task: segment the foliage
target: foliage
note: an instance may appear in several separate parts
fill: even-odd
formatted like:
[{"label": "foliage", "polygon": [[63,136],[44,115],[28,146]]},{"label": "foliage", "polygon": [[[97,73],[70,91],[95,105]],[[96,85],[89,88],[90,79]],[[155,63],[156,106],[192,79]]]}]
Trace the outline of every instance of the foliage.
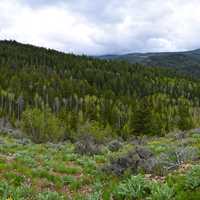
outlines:
[{"label": "foliage", "polygon": [[174,199],[173,196],[174,196],[174,192],[173,188],[171,188],[166,184],[161,184],[163,185],[156,183],[152,183],[151,188],[151,197],[150,195],[149,199],[154,200],[170,200]]},{"label": "foliage", "polygon": [[[0,135],[0,139],[4,142],[0,149],[0,199],[5,200],[9,199],[20,200],[56,199],[60,200],[65,199],[85,200],[92,199],[117,199],[122,200],[135,199],[160,200],[164,199],[185,200],[199,200],[200,176],[199,164],[192,165],[193,155],[193,150],[197,148],[192,145],[199,146],[199,141],[193,143],[189,143],[184,149],[179,138],[169,138],[149,137],[145,145],[135,149],[142,158],[141,162],[147,158],[147,164],[150,165],[150,159],[155,159],[160,163],[160,155],[164,153],[168,155],[170,149],[177,152],[184,152],[181,157],[185,163],[180,164],[177,169],[172,169],[169,174],[164,174],[167,176],[159,176],[153,172],[150,174],[140,175],[144,172],[128,170],[123,175],[117,176],[111,173],[107,173],[102,170],[102,166],[109,164],[110,159],[115,158],[128,158],[126,159],[120,159],[120,163],[126,166],[126,162],[133,158],[137,161],[139,157],[129,150],[134,150],[132,145],[127,142],[123,142],[122,147],[117,151],[112,152],[107,149],[99,155],[81,155],[75,153],[75,145],[66,141],[58,144],[49,143],[43,144],[38,144],[32,143],[28,145],[23,145],[16,139],[11,136],[4,135]],[[164,148],[152,155],[148,149],[152,144],[163,145],[167,143],[170,148]],[[192,139],[194,134],[186,131],[188,139]],[[170,162],[177,160],[174,153],[170,157]],[[199,163],[199,159],[195,159],[195,163]],[[130,153],[130,157],[125,156]],[[131,165],[133,168],[134,162]]]},{"label": "foliage", "polygon": [[8,184],[9,183],[4,182],[0,182],[0,196],[2,200],[12,199],[15,200],[24,200],[32,198],[34,195],[33,190],[32,192],[31,188],[27,187],[28,186],[23,185],[19,187],[13,187]]},{"label": "foliage", "polygon": [[115,191],[114,196],[117,199],[125,199],[129,200],[134,199],[141,199],[145,197],[148,192],[148,187],[147,183],[144,178],[143,176],[139,175],[137,176],[132,176],[118,185]]},{"label": "foliage", "polygon": [[200,73],[199,68],[199,62],[200,60],[198,55],[200,50],[198,49],[191,51],[179,52],[175,52],[149,53],[136,53],[130,54],[132,53],[120,55],[108,55],[100,56],[101,59],[120,60],[126,61],[132,63],[139,63],[143,64],[147,66],[160,66],[175,69],[180,73],[186,74],[188,76],[192,76],[199,77]]},{"label": "foliage", "polygon": [[181,100],[179,109],[178,113],[179,111],[179,120],[178,125],[180,130],[188,130],[192,128],[193,127],[193,123],[192,118],[190,112],[189,105],[190,107],[189,102],[190,101],[187,101]]},{"label": "foliage", "polygon": [[198,187],[200,187],[200,166],[198,165],[196,165],[192,167],[192,169],[187,172],[186,177],[186,182],[185,184],[186,188],[193,190],[197,188]]},{"label": "foliage", "polygon": [[38,200],[64,200],[65,199],[64,196],[59,195],[57,192],[53,192],[47,191],[48,192],[40,193],[38,196]]},{"label": "foliage", "polygon": [[[36,122],[40,128],[46,126],[47,121],[41,119],[48,115],[54,132],[61,120],[65,126],[65,139],[75,139],[79,138],[79,131],[89,125],[90,133],[100,140],[117,135],[126,139],[133,135],[139,135],[144,134],[153,135],[163,135],[168,132],[177,129],[186,130],[200,125],[200,111],[199,106],[200,92],[198,88],[200,87],[200,81],[192,77],[188,77],[173,70],[154,67],[145,67],[139,64],[131,64],[121,61],[115,61],[101,60],[84,56],[77,56],[70,54],[65,54],[55,51],[28,45],[23,45],[14,41],[0,41],[0,116],[8,118],[15,124],[23,118],[23,111],[27,115],[27,110],[32,109],[40,118],[40,122]],[[58,129],[55,138],[56,142],[60,138],[62,130]],[[49,140],[43,135],[38,142]],[[48,130],[47,135],[53,140]],[[56,117],[49,117],[52,115]]]},{"label": "foliage", "polygon": [[96,122],[92,121],[94,122],[87,122],[83,125],[79,126],[77,130],[76,137],[78,136],[78,142],[81,138],[86,139],[84,138],[89,138],[93,139],[95,143],[99,144],[105,142],[109,140],[109,138],[114,137],[114,134],[112,130],[108,125],[105,127],[103,127],[100,123]]},{"label": "foliage", "polygon": [[140,104],[141,104],[136,110],[133,116],[132,124],[131,124],[133,128],[133,133],[134,131],[135,135],[144,135],[142,134],[148,135],[152,135],[161,132],[158,130],[156,130],[156,123],[153,117],[151,106],[148,102],[147,100],[142,100]]},{"label": "foliage", "polygon": [[62,139],[64,135],[64,129],[62,124],[60,120],[53,115],[51,113],[48,109],[44,112],[36,108],[33,109],[27,109],[23,112],[21,124],[23,130],[26,135],[32,139],[35,143],[45,142],[49,141],[54,142],[58,141]]}]

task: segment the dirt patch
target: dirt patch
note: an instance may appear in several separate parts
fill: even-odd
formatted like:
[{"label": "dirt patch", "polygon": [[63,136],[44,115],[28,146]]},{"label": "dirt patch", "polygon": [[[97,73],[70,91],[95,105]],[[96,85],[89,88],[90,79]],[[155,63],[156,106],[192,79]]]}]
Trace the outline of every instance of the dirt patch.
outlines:
[{"label": "dirt patch", "polygon": [[91,193],[92,193],[92,188],[88,186],[83,186],[82,188],[78,190],[79,193],[83,195],[87,195]]},{"label": "dirt patch", "polygon": [[40,178],[42,179],[38,179],[35,183],[34,181],[34,184],[36,191],[41,192],[48,190],[53,191],[57,190],[56,189],[54,184],[50,182],[46,179],[44,178]]},{"label": "dirt patch", "polygon": [[183,173],[190,169],[192,166],[192,164],[187,163],[189,164],[184,164],[180,165],[179,170],[178,168],[178,172]]},{"label": "dirt patch", "polygon": [[6,163],[10,163],[14,161],[15,160],[15,156],[11,155],[6,155],[0,154],[0,160],[6,161],[4,162]]},{"label": "dirt patch", "polygon": [[155,176],[151,174],[145,174],[145,179],[158,182],[163,183],[165,182],[166,177],[162,176]]}]

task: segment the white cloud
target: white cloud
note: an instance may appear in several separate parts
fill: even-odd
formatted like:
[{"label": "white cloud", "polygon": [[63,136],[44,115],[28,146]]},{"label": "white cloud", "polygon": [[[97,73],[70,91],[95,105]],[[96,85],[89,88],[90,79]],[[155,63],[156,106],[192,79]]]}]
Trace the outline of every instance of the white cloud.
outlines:
[{"label": "white cloud", "polygon": [[23,42],[46,47],[53,48],[67,52],[90,54],[99,54],[152,51],[174,51],[200,48],[200,41],[198,38],[200,31],[200,5],[198,0],[192,0],[188,1],[184,0],[128,0],[97,0],[93,1],[87,0],[60,0],[56,1],[48,0],[0,0],[0,39],[14,39]]}]

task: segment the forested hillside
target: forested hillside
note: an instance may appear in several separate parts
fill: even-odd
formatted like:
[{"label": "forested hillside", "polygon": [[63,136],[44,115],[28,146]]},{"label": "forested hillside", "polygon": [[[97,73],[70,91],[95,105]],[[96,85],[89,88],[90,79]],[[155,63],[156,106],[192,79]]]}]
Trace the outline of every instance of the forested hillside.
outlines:
[{"label": "forested hillside", "polygon": [[[8,117],[15,125],[17,123],[23,130],[38,142],[49,140],[74,139],[84,130],[98,138],[103,139],[116,136],[120,136],[126,139],[130,136],[146,134],[147,135],[162,135],[170,131],[177,129],[184,130],[200,126],[200,111],[199,107],[200,99],[200,81],[184,76],[173,70],[158,68],[146,68],[138,64],[130,64],[123,62],[100,60],[83,56],[76,56],[33,46],[20,44],[14,41],[0,41],[0,95],[1,101],[0,106],[1,116]],[[45,135],[41,132],[43,127],[46,131]],[[35,118],[41,118],[40,122]]]},{"label": "forested hillside", "polygon": [[158,66],[170,68],[175,69],[182,73],[191,75],[195,77],[199,77],[200,75],[200,49],[197,49],[197,50],[181,52],[175,52],[147,53],[134,53],[119,55],[108,55],[100,56],[99,58],[103,59],[116,60],[122,60],[126,61],[130,63],[138,63],[143,64],[148,67],[149,66]]}]

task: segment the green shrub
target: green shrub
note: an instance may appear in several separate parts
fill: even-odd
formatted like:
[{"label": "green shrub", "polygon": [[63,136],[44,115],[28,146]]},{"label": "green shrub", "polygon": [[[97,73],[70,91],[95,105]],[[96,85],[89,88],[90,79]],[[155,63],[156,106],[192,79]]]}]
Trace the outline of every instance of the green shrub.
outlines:
[{"label": "green shrub", "polygon": [[11,197],[12,196],[14,200],[20,200],[33,199],[33,198],[35,194],[35,192],[30,188],[24,185],[21,186],[17,188],[12,188],[12,193]]},{"label": "green shrub", "polygon": [[74,176],[68,175],[69,176],[64,176],[62,179],[64,183],[64,185],[72,184],[72,183],[76,181],[76,178]]},{"label": "green shrub", "polygon": [[114,192],[114,196],[115,198],[120,200],[123,199],[131,200],[134,199],[140,199],[144,198],[147,194],[149,190],[148,181],[146,181],[142,175],[138,175],[136,176],[132,176],[118,185],[116,188]]},{"label": "green shrub", "polygon": [[7,165],[7,164],[2,162],[2,164],[0,161],[0,171],[6,169]]},{"label": "green shrub", "polygon": [[72,167],[69,167],[65,168],[65,173],[70,174],[74,174],[81,173],[82,169],[79,167],[74,167],[76,166]]},{"label": "green shrub", "polygon": [[193,168],[189,170],[186,175],[186,179],[185,183],[186,182],[185,184],[186,188],[193,190],[199,187],[200,187],[200,165],[196,165],[192,167]]},{"label": "green shrub", "polygon": [[75,161],[79,158],[77,158],[77,154],[73,153],[69,153],[71,154],[67,154],[63,155],[63,159],[62,157],[63,161],[67,162],[65,161]]},{"label": "green shrub", "polygon": [[9,183],[4,182],[0,182],[0,199],[2,200],[6,200],[10,198],[14,200],[19,200],[34,199],[34,191],[30,188],[24,185],[23,185],[19,187],[13,187],[8,184]]},{"label": "green shrub", "polygon": [[172,200],[175,194],[174,190],[166,184],[162,184],[155,182],[153,182],[146,180],[145,179],[142,175],[138,175],[136,176],[132,176],[118,185],[115,189],[114,194],[115,199],[120,200],[125,200],[140,199],[159,200]]},{"label": "green shrub", "polygon": [[99,144],[104,142],[115,136],[115,134],[114,132],[108,124],[105,128],[102,124],[101,124],[95,121],[89,121],[91,122],[87,122],[84,124],[79,126],[75,138],[76,139],[78,138],[79,141],[80,137],[86,138],[85,137],[91,138],[89,137],[93,138],[94,142]]},{"label": "green shrub", "polygon": [[188,162],[197,160],[199,156],[199,149],[195,147],[185,146],[187,147],[179,147],[177,148],[172,146],[170,151],[169,151],[165,153],[161,153],[159,156],[159,161],[161,166],[168,171],[169,170],[173,170],[177,168],[182,164]]},{"label": "green shrub", "polygon": [[176,198],[174,199],[179,200],[199,200],[200,195],[200,191],[193,191],[193,192],[186,190],[187,191],[182,191],[176,194]]},{"label": "green shrub", "polygon": [[101,183],[97,181],[93,186],[93,191],[89,196],[88,194],[87,200],[101,200],[102,198],[102,189],[103,187]]},{"label": "green shrub", "polygon": [[40,200],[64,200],[65,199],[64,196],[61,195],[56,192],[47,191],[39,194],[37,199]]},{"label": "green shrub", "polygon": [[15,154],[16,158],[15,158],[20,164],[20,165],[29,167],[30,169],[30,167],[33,168],[37,167],[37,163],[35,159],[30,155],[27,153],[17,153]]},{"label": "green shrub", "polygon": [[172,200],[174,195],[174,190],[166,184],[161,184],[163,185],[156,183],[152,183],[151,188],[151,195],[149,199],[154,200]]},{"label": "green shrub", "polygon": [[77,190],[81,187],[83,183],[82,179],[78,179],[70,175],[66,176],[65,175],[62,179],[62,180],[64,184],[65,185],[66,185],[72,190]]},{"label": "green shrub", "polygon": [[51,142],[56,142],[60,140],[64,137],[64,128],[60,120],[56,117],[47,109],[46,111],[42,111],[36,108],[32,109],[29,108],[23,112],[21,123],[22,130],[23,130],[25,134],[35,142],[38,143],[50,141]]},{"label": "green shrub", "polygon": [[58,164],[54,166],[54,171],[61,173],[63,173],[63,174],[68,172],[68,170],[66,166],[62,163],[58,163]]},{"label": "green shrub", "polygon": [[16,174],[11,172],[8,172],[4,174],[4,176],[8,181],[10,184],[17,186],[19,186],[25,181],[25,177],[21,175]]},{"label": "green shrub", "polygon": [[10,189],[9,184],[5,182],[0,182],[0,196],[2,199],[6,199],[9,195]]}]

